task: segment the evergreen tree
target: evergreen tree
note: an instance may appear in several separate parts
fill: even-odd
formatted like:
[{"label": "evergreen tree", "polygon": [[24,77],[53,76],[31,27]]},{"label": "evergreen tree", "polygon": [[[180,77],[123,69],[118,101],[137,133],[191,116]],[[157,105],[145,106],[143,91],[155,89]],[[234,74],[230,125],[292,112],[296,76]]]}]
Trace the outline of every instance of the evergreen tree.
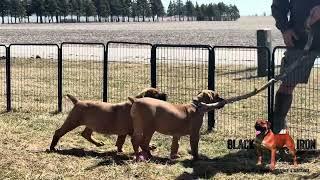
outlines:
[{"label": "evergreen tree", "polygon": [[158,4],[157,9],[158,7],[157,12],[157,18],[162,17],[162,19],[164,15],[165,17],[165,12],[164,7],[162,1],[163,0],[156,0],[157,6]]},{"label": "evergreen tree", "polygon": [[[57,13],[60,18],[60,23],[61,21],[61,16],[62,16],[64,20],[62,21],[65,21],[65,19],[69,12],[69,8],[68,1],[66,0],[57,0]],[[91,0],[86,2],[89,2],[87,3],[91,2],[92,4]]]},{"label": "evergreen tree", "polygon": [[149,16],[151,13],[150,6],[148,2],[148,0],[137,0],[138,15],[141,16],[142,16],[143,20],[144,23],[145,21],[146,16]]},{"label": "evergreen tree", "polygon": [[195,13],[197,22],[198,21],[202,21],[203,19],[203,14],[202,10],[198,4],[197,2],[195,6]]},{"label": "evergreen tree", "polygon": [[193,17],[195,12],[194,13],[195,9],[195,8],[192,2],[193,1],[187,0],[186,4],[185,5],[185,14],[187,17],[188,22],[190,19],[190,17]]},{"label": "evergreen tree", "polygon": [[2,20],[3,25],[5,23],[4,18],[8,13],[9,1],[7,0],[0,0],[0,13]]},{"label": "evergreen tree", "polygon": [[23,0],[23,5],[25,9],[26,16],[28,21],[29,24],[30,22],[30,15],[31,17],[33,12],[32,11],[31,0]]},{"label": "evergreen tree", "polygon": [[94,4],[92,0],[85,0],[84,3],[84,14],[86,18],[86,22],[89,22],[89,17],[92,16],[96,15],[96,6],[95,8]]},{"label": "evergreen tree", "polygon": [[128,20],[129,23],[129,19],[131,13],[131,9],[130,8],[132,4],[131,0],[122,0],[122,11],[121,16],[122,14],[123,20],[122,19],[123,23],[125,20],[125,16],[126,18],[127,16]]},{"label": "evergreen tree", "polygon": [[[92,0],[94,1],[94,5],[96,9],[96,13],[98,17],[98,21],[101,22],[101,12],[103,7],[101,7],[101,0]],[[96,17],[95,20],[96,22]]]},{"label": "evergreen tree", "polygon": [[167,11],[167,15],[170,16],[174,16],[175,14],[174,9],[174,5],[171,0],[170,0]]},{"label": "evergreen tree", "polygon": [[20,22],[21,18],[25,16],[25,9],[23,5],[22,1],[18,0],[11,0],[10,4],[10,8],[11,16],[15,17],[14,18],[14,22],[17,23],[17,19],[18,17]]},{"label": "evergreen tree", "polygon": [[79,8],[79,0],[70,0],[69,2],[70,6],[69,13],[70,11],[71,18],[73,21],[73,16],[76,15]]},{"label": "evergreen tree", "polygon": [[79,22],[80,22],[80,18],[83,13],[84,15],[84,1],[82,0],[71,0],[69,1],[70,5],[70,12],[71,16],[76,15],[76,21]]},{"label": "evergreen tree", "polygon": [[237,7],[238,6],[232,5],[231,4],[229,8],[231,12],[230,16],[231,18],[231,20],[236,20],[240,18],[240,13]]},{"label": "evergreen tree", "polygon": [[[62,22],[61,17],[65,18],[70,15],[73,22],[75,14],[77,18],[76,21],[80,23],[80,17],[85,16],[88,22],[90,16],[94,16],[95,20],[102,22],[102,18],[109,18],[111,15],[111,21],[114,21],[116,16],[119,22],[121,16],[123,23],[127,18],[129,22],[131,16],[135,22],[138,16],[138,22],[141,16],[145,22],[147,17],[148,18],[152,17],[153,21],[159,20],[159,17],[163,17],[166,13],[161,0],[0,0],[0,16],[2,24],[7,15],[8,22],[15,22],[23,20],[25,23],[25,17],[28,17],[28,22],[30,22],[29,17],[34,13],[37,17],[37,22],[43,23],[43,16],[46,21],[53,22],[53,17],[56,16],[56,22]],[[195,18],[198,20],[236,20],[240,18],[239,9],[234,5],[227,5],[222,2],[216,4],[212,3],[208,4],[194,5],[191,0],[186,0],[185,5],[182,0],[170,0],[167,10],[167,15],[182,20],[186,17],[188,21]]]},{"label": "evergreen tree", "polygon": [[151,15],[154,22],[155,20],[155,16],[157,16],[159,8],[158,1],[154,0],[150,0],[150,5]]},{"label": "evergreen tree", "polygon": [[183,0],[177,0],[176,5],[176,15],[178,15],[179,22],[180,20],[181,22],[181,16],[183,15],[184,9],[184,5],[182,1]]},{"label": "evergreen tree", "polygon": [[44,1],[42,0],[32,0],[31,2],[32,12],[34,12],[36,14],[37,18],[37,23],[39,23],[39,19],[40,19],[40,23],[43,23],[43,16],[45,7],[44,6]]},{"label": "evergreen tree", "polygon": [[119,1],[120,0],[110,0],[111,17],[111,19],[112,23],[114,21],[113,17],[114,19],[114,16],[117,16],[117,21],[119,21],[119,16],[121,13],[121,5]]},{"label": "evergreen tree", "polygon": [[50,17],[50,18],[49,22],[53,22],[53,18],[57,13],[58,6],[56,0],[46,0],[45,3],[45,12],[47,13],[44,13]]},{"label": "evergreen tree", "polygon": [[101,8],[102,6],[101,10],[103,10],[99,13],[101,13],[101,17],[106,18],[110,15],[110,5],[108,0],[100,0],[102,1],[101,4]]},{"label": "evergreen tree", "polygon": [[[131,18],[132,16],[134,23],[136,20],[137,15],[138,17],[138,9],[136,0],[133,0],[131,4]],[[138,20],[139,22],[139,17]]]},{"label": "evergreen tree", "polygon": [[226,12],[228,7],[222,2],[219,2],[217,6],[218,6],[220,18],[219,20],[223,20],[223,16],[224,18],[226,16]]},{"label": "evergreen tree", "polygon": [[212,10],[213,10],[213,4],[211,3],[209,4],[208,4],[205,11],[205,15],[209,21],[212,21],[214,16],[213,12],[214,13]]}]

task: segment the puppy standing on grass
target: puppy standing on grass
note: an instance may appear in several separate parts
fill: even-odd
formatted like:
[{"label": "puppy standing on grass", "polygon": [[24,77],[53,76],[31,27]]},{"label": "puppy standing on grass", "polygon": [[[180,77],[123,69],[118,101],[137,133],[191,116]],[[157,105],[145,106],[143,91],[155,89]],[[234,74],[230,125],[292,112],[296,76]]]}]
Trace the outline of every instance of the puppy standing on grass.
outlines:
[{"label": "puppy standing on grass", "polygon": [[[201,103],[215,103],[224,101],[224,99],[220,98],[218,94],[209,90],[203,90],[194,98],[192,103],[183,105],[174,105],[167,102],[161,101],[155,99],[147,98],[136,99],[128,97],[133,104],[131,110],[131,114],[133,122],[134,133],[132,142],[136,157],[137,160],[141,160],[148,159],[152,157],[150,152],[149,145],[151,139],[155,131],[159,132],[163,134],[173,136],[170,158],[177,158],[178,156],[179,140],[181,136],[190,135],[190,142],[192,154],[194,159],[198,159],[198,152],[199,132],[203,122],[203,117],[205,112],[209,111],[209,109],[203,108]],[[144,154],[140,155],[139,152],[139,146],[142,149]],[[224,103],[218,108],[223,108]]]},{"label": "puppy standing on grass", "polygon": [[275,169],[276,161],[276,153],[277,149],[284,148],[284,147],[288,148],[293,157],[293,161],[295,166],[297,165],[297,161],[295,145],[293,140],[288,133],[284,134],[274,134],[271,129],[271,123],[266,120],[257,120],[255,125],[256,133],[256,137],[255,142],[257,150],[258,156],[258,160],[257,165],[261,165],[262,163],[262,148],[267,149],[271,151],[271,158],[270,169],[273,170]]},{"label": "puppy standing on grass", "polygon": [[[87,126],[81,134],[81,135],[90,142],[97,146],[101,146],[105,145],[101,142],[97,142],[92,136],[93,131],[104,134],[117,134],[118,136],[116,144],[118,152],[122,152],[122,147],[125,141],[127,135],[132,135],[133,132],[132,121],[130,114],[130,111],[132,104],[131,102],[126,102],[115,104],[108,103],[95,101],[81,101],[70,95],[67,95],[74,105],[73,109],[72,109],[64,123],[59,129],[55,131],[50,148],[50,150],[55,150],[55,147],[61,137],[65,135],[68,132],[82,125]],[[135,97],[138,98],[146,97],[155,98],[161,100],[166,100],[166,94],[159,91],[159,90],[152,88],[147,88]]]}]

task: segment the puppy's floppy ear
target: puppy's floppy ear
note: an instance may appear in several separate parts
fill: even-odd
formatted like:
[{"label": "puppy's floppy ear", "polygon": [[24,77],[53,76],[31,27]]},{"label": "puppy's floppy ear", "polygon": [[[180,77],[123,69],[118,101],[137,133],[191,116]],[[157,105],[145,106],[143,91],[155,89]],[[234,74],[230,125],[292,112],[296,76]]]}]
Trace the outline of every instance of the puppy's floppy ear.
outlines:
[{"label": "puppy's floppy ear", "polygon": [[256,122],[254,126],[254,127],[257,131],[260,127],[261,128],[258,122]]},{"label": "puppy's floppy ear", "polygon": [[160,100],[167,101],[167,94],[166,93],[162,93],[161,95],[160,93]]},{"label": "puppy's floppy ear", "polygon": [[136,100],[136,98],[132,97],[128,97],[128,100],[133,104]]},{"label": "puppy's floppy ear", "polygon": [[141,98],[145,97],[146,92],[144,91],[142,92],[136,96],[134,97],[137,98]]}]

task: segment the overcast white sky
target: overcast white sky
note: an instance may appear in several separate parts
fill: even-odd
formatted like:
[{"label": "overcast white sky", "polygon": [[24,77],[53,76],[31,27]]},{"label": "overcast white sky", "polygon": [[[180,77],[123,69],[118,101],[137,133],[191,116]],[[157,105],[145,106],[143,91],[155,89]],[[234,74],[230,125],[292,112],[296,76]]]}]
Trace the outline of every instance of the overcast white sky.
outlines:
[{"label": "overcast white sky", "polygon": [[[214,3],[223,2],[226,4],[234,4],[238,7],[240,11],[240,15],[244,16],[251,15],[256,15],[254,14],[262,15],[265,11],[269,16],[271,13],[271,9],[270,9],[272,2],[272,0],[192,0],[193,3],[198,2],[198,4],[205,4]],[[165,7],[166,10],[170,1],[171,0],[162,0],[163,3]],[[182,0],[185,2],[186,2],[186,0]]]}]

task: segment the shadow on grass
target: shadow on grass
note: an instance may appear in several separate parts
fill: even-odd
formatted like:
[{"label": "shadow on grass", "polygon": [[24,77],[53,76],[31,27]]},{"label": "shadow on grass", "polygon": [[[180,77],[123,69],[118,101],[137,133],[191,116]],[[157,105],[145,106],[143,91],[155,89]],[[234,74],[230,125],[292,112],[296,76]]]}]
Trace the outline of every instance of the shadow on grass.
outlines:
[{"label": "shadow on grass", "polygon": [[[201,160],[195,161],[189,160],[185,160],[181,162],[184,167],[189,168],[193,168],[193,172],[189,173],[185,172],[175,179],[192,179],[205,178],[205,179],[213,177],[218,173],[224,173],[228,175],[232,175],[237,173],[258,174],[272,173],[277,175],[278,174],[282,174],[285,172],[280,169],[272,172],[267,168],[270,162],[270,152],[265,152],[263,156],[264,160],[264,166],[256,166],[257,158],[255,150],[243,150],[235,153],[231,153],[224,156],[211,159],[205,156],[201,156]],[[310,163],[316,159],[320,159],[319,158],[320,151],[316,153],[302,152],[298,152],[298,160],[299,164]],[[286,155],[283,151],[277,155],[277,161],[284,162],[289,162],[291,165],[292,159],[291,155]],[[298,176],[301,178],[318,177],[320,174],[318,173],[304,176]]]},{"label": "shadow on grass", "polygon": [[187,179],[210,178],[214,176],[218,173],[224,173],[230,175],[237,173],[244,172],[249,173],[262,174],[270,171],[267,168],[256,165],[256,156],[254,150],[248,150],[243,151],[239,151],[236,153],[231,153],[224,156],[211,159],[203,155],[198,161],[186,160],[181,162],[184,167],[189,168],[193,168],[192,174],[185,172],[175,179]]},{"label": "shadow on grass", "polygon": [[9,113],[7,111],[3,110],[4,111],[0,111],[0,114],[3,115]]},{"label": "shadow on grass", "polygon": [[[71,149],[58,150],[52,151],[53,152],[47,150],[48,153],[56,153],[61,155],[65,155],[79,157],[88,157],[99,158],[104,159],[103,162],[99,162],[102,164],[100,165],[106,165],[115,164],[120,165],[125,164],[125,161],[127,161],[131,159],[130,156],[123,154],[115,152],[117,151],[102,152],[98,152],[76,148],[73,148]],[[104,160],[105,160],[107,161],[104,162]]]},{"label": "shadow on grass", "polygon": [[80,157],[92,157],[101,158],[109,156],[116,156],[117,154],[117,152],[116,151],[102,152],[97,152],[89,150],[86,150],[78,148],[74,148],[70,149],[60,149],[53,151],[48,151],[46,152],[52,153],[56,153],[62,155],[66,155]]},{"label": "shadow on grass", "polygon": [[[86,170],[90,170],[96,168],[100,166],[119,165],[123,165],[127,164],[128,161],[132,161],[134,158],[133,159],[133,154],[126,155],[126,154],[119,153],[115,151],[103,152],[99,152],[88,150],[81,149],[77,148],[71,148],[73,149],[68,149],[58,150],[52,151],[46,150],[46,152],[51,153],[56,153],[62,155],[72,156],[79,157],[91,157],[101,159],[103,160],[99,162],[91,167],[86,168]],[[148,162],[157,164],[168,165],[172,165],[176,163],[177,163],[177,161],[173,161],[168,158],[165,158],[153,156]]]},{"label": "shadow on grass", "polygon": [[318,162],[320,162],[320,150],[308,151],[298,150],[297,153],[298,162],[305,163],[309,163],[315,160]]}]

